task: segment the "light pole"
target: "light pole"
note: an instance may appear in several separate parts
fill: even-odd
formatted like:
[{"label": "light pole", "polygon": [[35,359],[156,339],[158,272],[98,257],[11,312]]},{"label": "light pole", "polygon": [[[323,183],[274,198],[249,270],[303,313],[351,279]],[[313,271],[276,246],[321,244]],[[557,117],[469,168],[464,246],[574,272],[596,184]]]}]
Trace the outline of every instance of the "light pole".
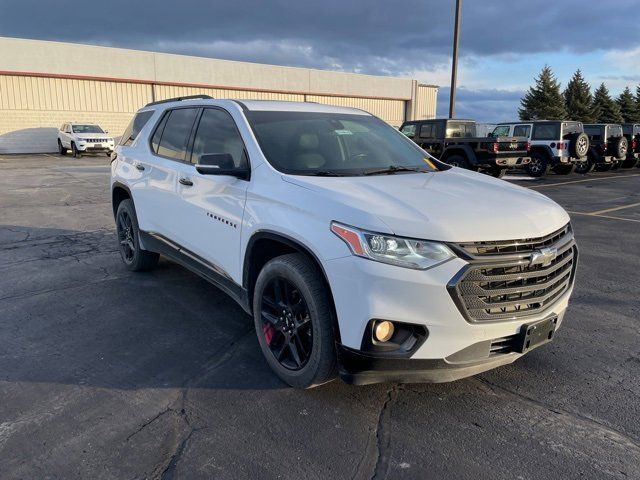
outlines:
[{"label": "light pole", "polygon": [[454,27],[453,55],[452,64],[451,86],[450,93],[449,118],[454,118],[455,114],[455,100],[456,94],[457,74],[458,54],[460,34],[461,14],[462,0],[456,0],[455,26]]}]

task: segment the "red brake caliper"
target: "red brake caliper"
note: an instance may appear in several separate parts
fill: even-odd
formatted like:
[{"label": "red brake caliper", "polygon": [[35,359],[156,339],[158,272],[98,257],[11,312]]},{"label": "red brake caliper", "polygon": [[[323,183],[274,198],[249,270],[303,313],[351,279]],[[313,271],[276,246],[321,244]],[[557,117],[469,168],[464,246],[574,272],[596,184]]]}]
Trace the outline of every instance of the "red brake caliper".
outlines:
[{"label": "red brake caliper", "polygon": [[273,325],[269,323],[265,323],[264,325],[263,323],[263,331],[267,345],[270,345],[272,340],[275,333],[275,329]]}]

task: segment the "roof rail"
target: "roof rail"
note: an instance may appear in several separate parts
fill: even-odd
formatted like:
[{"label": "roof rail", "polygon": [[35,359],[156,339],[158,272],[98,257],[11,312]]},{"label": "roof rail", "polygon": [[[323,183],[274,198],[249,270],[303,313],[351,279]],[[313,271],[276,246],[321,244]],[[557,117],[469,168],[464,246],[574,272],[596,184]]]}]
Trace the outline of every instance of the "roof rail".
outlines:
[{"label": "roof rail", "polygon": [[186,96],[171,98],[163,100],[151,102],[145,105],[145,107],[171,102],[178,101],[197,99],[211,99],[215,98],[208,95],[189,95],[191,96]]}]

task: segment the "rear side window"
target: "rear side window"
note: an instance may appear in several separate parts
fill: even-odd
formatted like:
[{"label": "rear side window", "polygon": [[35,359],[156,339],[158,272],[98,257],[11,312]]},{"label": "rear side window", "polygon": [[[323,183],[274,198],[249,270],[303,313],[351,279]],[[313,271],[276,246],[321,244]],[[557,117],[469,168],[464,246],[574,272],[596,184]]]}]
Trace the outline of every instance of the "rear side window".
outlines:
[{"label": "rear side window", "polygon": [[445,137],[452,138],[466,138],[475,137],[476,134],[475,129],[475,125],[471,123],[454,123],[452,122],[447,124],[446,133]]},{"label": "rear side window", "polygon": [[[185,161],[187,152],[187,145],[191,132],[192,128],[198,112],[198,108],[184,108],[172,110],[166,114],[159,127],[164,126],[155,151],[159,155],[173,159]],[[152,142],[157,141],[156,134],[160,128],[157,128]]]},{"label": "rear side window", "polygon": [[622,128],[619,126],[610,126],[608,135],[610,137],[619,137],[623,135],[622,132]]},{"label": "rear side window", "polygon": [[243,141],[230,114],[222,110],[217,109],[207,108],[203,113],[194,140],[191,161],[196,164],[200,163],[200,159],[203,155],[212,154],[221,154],[225,153],[231,155],[233,161],[233,165],[228,165],[228,168],[240,167],[246,165],[246,159]]},{"label": "rear side window", "polygon": [[130,145],[135,139],[151,117],[154,112],[152,111],[144,111],[136,114],[130,123],[127,127],[121,138],[120,143],[122,145]]},{"label": "rear side window", "polygon": [[560,124],[538,124],[534,125],[532,139],[535,140],[558,140],[560,137]]},{"label": "rear side window", "polygon": [[514,131],[513,136],[518,137],[529,137],[531,130],[531,126],[529,125],[519,125],[514,127]]},{"label": "rear side window", "polygon": [[592,140],[597,141],[601,141],[602,139],[602,128],[598,126],[584,126],[584,131]]},{"label": "rear side window", "polygon": [[436,125],[434,124],[423,124],[420,128],[420,132],[419,136],[423,138],[432,138],[436,137]]}]

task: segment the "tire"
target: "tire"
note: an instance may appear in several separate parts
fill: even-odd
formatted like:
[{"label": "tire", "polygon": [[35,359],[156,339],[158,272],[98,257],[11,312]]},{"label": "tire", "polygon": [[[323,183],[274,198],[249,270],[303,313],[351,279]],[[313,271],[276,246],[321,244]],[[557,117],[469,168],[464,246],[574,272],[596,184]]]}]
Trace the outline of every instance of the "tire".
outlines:
[{"label": "tire", "polygon": [[506,167],[505,169],[497,167],[493,167],[484,171],[484,173],[486,173],[491,176],[495,178],[503,178],[507,171]]},{"label": "tire", "polygon": [[74,142],[72,142],[71,145],[73,156],[75,158],[80,158],[82,157],[82,153],[78,150]]},{"label": "tire", "polygon": [[595,165],[594,170],[598,172],[606,172],[612,169],[612,163],[599,163]]},{"label": "tire", "polygon": [[58,140],[58,150],[59,154],[63,156],[67,154],[67,149],[63,147],[62,143],[61,142],[59,138]]},{"label": "tire", "polygon": [[617,137],[613,142],[612,149],[614,156],[618,159],[625,159],[627,155],[629,145],[626,137]]},{"label": "tire", "polygon": [[633,158],[628,158],[622,162],[621,167],[621,168],[628,169],[632,168],[637,165],[638,160],[632,157]]},{"label": "tire", "polygon": [[561,165],[557,165],[552,168],[552,170],[555,174],[562,175],[567,175],[573,173],[574,170],[576,165],[572,163],[568,165],[564,164]]},{"label": "tire", "polygon": [[569,152],[571,157],[578,158],[582,158],[586,156],[588,152],[590,144],[588,135],[584,133],[575,133],[570,136],[569,145]]},{"label": "tire", "polygon": [[139,229],[136,215],[134,205],[131,199],[124,199],[118,206],[116,217],[116,225],[118,244],[121,257],[126,267],[132,271],[145,271],[153,269],[159,261],[159,253],[144,250],[140,247],[139,236]]},{"label": "tire", "polygon": [[466,158],[460,155],[450,155],[445,161],[445,163],[449,164],[449,165],[457,167],[466,169],[470,169],[470,167],[469,163]]},{"label": "tire", "polygon": [[580,174],[585,174],[589,173],[593,170],[595,165],[592,159],[588,158],[586,161],[582,162],[577,162],[575,165],[575,173]]},{"label": "tire", "polygon": [[275,373],[286,383],[293,387],[302,389],[311,388],[333,380],[336,375],[337,363],[334,334],[334,314],[329,292],[320,271],[306,255],[295,253],[274,258],[265,265],[258,276],[254,290],[253,301],[254,323],[261,350],[267,362]]},{"label": "tire", "polygon": [[547,173],[548,165],[548,159],[543,155],[539,153],[531,153],[531,161],[526,166],[526,170],[529,175],[533,177],[538,178],[543,176]]}]

